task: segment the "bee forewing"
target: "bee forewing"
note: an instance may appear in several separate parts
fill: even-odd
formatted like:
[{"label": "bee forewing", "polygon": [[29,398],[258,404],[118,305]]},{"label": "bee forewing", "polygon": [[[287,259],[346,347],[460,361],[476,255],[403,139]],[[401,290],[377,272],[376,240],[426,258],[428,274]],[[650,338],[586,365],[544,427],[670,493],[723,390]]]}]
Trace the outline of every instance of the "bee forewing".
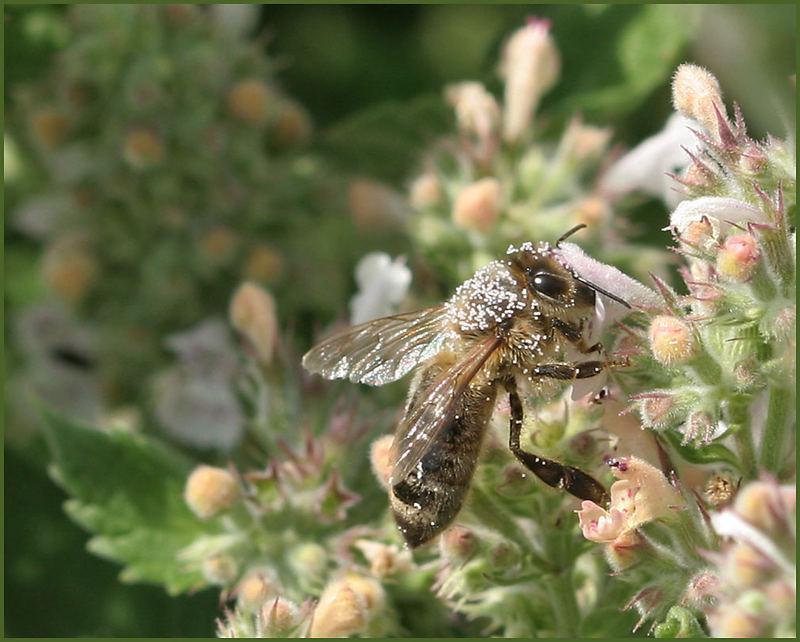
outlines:
[{"label": "bee forewing", "polygon": [[422,396],[413,406],[408,408],[403,419],[398,427],[392,447],[391,458],[393,465],[392,474],[389,482],[390,486],[400,482],[410,474],[432,445],[436,445],[438,433],[448,424],[464,392],[490,356],[502,344],[502,339],[490,336],[473,348],[466,357],[444,373],[430,388],[430,392]]},{"label": "bee forewing", "polygon": [[418,311],[380,318],[347,328],[320,342],[303,357],[303,366],[310,372],[320,374],[328,379],[348,378],[352,381],[378,386],[400,379],[418,364],[432,356],[442,349],[446,339],[444,329],[444,307],[437,306]]}]

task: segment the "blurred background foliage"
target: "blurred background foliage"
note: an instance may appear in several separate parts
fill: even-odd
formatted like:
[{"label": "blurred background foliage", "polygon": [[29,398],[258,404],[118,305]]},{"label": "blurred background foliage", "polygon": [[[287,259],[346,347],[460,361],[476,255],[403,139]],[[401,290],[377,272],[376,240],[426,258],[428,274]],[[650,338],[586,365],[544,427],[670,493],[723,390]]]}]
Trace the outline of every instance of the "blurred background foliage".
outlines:
[{"label": "blurred background foliage", "polygon": [[[399,191],[404,191],[427,142],[453,126],[441,92],[446,83],[468,79],[482,80],[491,90],[499,87],[495,66],[502,41],[532,13],[552,20],[554,37],[562,54],[562,80],[543,102],[548,128],[557,133],[572,114],[581,110],[587,123],[614,127],[614,141],[630,146],[660,129],[670,112],[668,69],[687,59],[714,70],[729,99],[739,100],[753,136],[784,133],[794,121],[791,105],[795,56],[795,8],[789,5],[665,5],[654,8],[632,5],[385,5],[267,5],[258,9],[254,59],[267,52],[270,78],[309,115],[315,131],[262,172],[290,168],[299,179],[296,190],[286,190],[270,224],[236,228],[238,220],[257,220],[258,202],[250,219],[207,220],[208,226],[226,223],[247,241],[258,242],[261,234],[281,239],[281,274],[271,282],[282,328],[291,327],[296,350],[303,351],[320,325],[346,314],[346,301],[355,289],[351,270],[359,257],[374,249],[414,255],[407,239],[394,230],[366,224],[348,211],[348,190],[354,177],[380,181]],[[218,598],[214,591],[170,599],[160,587],[119,584],[117,567],[84,552],[86,537],[59,509],[65,495],[46,477],[46,451],[35,429],[21,425],[31,418],[5,413],[5,633],[10,636],[174,636],[211,636]],[[52,298],[40,268],[41,243],[10,222],[10,214],[49,180],[24,143],[23,120],[28,114],[18,91],[54,73],[52,56],[69,53],[76,40],[64,18],[67,6],[5,6],[5,109],[22,119],[7,118],[5,139],[5,359],[7,400],[19,391],[9,386],[26,361],[11,327],[21,309]],[[243,274],[232,269],[200,282],[196,307],[178,303],[171,318],[158,301],[139,301],[139,312],[161,314],[149,357],[117,375],[126,384],[115,392],[120,402],[143,403],[143,378],[170,357],[162,342],[168,334],[184,330],[211,314],[224,315],[229,294]],[[649,215],[658,204],[639,203],[640,223],[655,239],[664,218]],[[637,39],[659,39],[663,60],[637,59]],[[91,319],[102,297],[87,301],[81,312]],[[124,313],[114,308],[105,312],[107,326]],[[265,190],[281,176],[261,176]],[[93,118],[114,120],[100,110]],[[218,50],[210,56],[228,56],[230,51]],[[158,170],[169,180],[170,166]]]}]

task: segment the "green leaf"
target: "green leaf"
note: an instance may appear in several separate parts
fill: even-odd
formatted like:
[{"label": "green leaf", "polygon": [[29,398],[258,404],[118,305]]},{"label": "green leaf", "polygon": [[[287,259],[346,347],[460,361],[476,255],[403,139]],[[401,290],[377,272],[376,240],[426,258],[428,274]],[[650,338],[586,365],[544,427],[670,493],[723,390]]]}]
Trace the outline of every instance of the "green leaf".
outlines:
[{"label": "green leaf", "polygon": [[199,571],[187,570],[175,555],[199,536],[213,531],[211,526],[198,520],[185,505],[182,496],[185,481],[193,465],[191,461],[149,437],[120,431],[106,433],[63,418],[50,411],[45,411],[45,434],[53,459],[53,477],[73,498],[65,502],[65,510],[70,517],[93,534],[87,546],[92,553],[125,565],[119,579],[125,582],[146,582],[163,584],[168,592],[174,595],[203,585],[205,581]]},{"label": "green leaf", "polygon": [[325,132],[320,151],[341,167],[355,173],[363,173],[375,178],[397,184],[406,179],[417,163],[422,152],[432,139],[453,128],[451,111],[437,94],[418,98],[405,103],[387,102],[368,108],[334,125]]},{"label": "green leaf", "polygon": [[665,620],[654,628],[654,638],[690,638],[707,637],[696,617],[690,610],[683,607],[673,606],[668,612]]},{"label": "green leaf", "polygon": [[586,48],[579,49],[585,59],[580,70],[584,86],[593,83],[584,90],[578,89],[565,97],[558,108],[567,112],[579,110],[591,118],[623,113],[635,108],[654,90],[669,78],[693,30],[693,23],[686,11],[670,5],[646,5],[635,11],[629,7],[615,7],[605,15],[592,18],[597,23],[593,30],[603,34],[606,42],[595,50],[594,56],[586,57]]},{"label": "green leaf", "polygon": [[662,435],[667,438],[670,444],[680,455],[685,460],[690,463],[697,464],[727,463],[737,470],[741,470],[741,462],[737,455],[725,446],[721,444],[715,444],[703,445],[696,447],[690,444],[681,445],[681,436],[677,433],[673,431],[663,431]]}]

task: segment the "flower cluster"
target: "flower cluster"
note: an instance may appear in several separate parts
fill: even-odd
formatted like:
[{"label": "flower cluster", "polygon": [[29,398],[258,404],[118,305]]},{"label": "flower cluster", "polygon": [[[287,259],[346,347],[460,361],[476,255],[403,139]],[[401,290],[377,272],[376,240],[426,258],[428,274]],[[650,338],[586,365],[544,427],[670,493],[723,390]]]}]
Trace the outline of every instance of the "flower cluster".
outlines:
[{"label": "flower cluster", "polygon": [[[421,171],[410,184],[408,196],[412,211],[410,223],[413,240],[440,276],[447,278],[450,285],[456,285],[490,260],[503,253],[509,244],[525,240],[555,240],[576,224],[585,223],[589,228],[582,233],[581,245],[598,258],[607,259],[614,255],[614,245],[627,235],[610,214],[614,195],[595,180],[599,163],[607,153],[612,131],[584,123],[579,115],[570,119],[557,143],[552,143],[546,127],[538,124],[537,109],[541,99],[559,80],[560,54],[550,32],[550,21],[530,18],[528,24],[511,35],[503,46],[499,72],[505,86],[502,103],[480,82],[469,81],[446,87],[445,96],[455,113],[457,133],[433,146],[423,159]],[[660,259],[649,251],[636,267],[641,274]]]}]

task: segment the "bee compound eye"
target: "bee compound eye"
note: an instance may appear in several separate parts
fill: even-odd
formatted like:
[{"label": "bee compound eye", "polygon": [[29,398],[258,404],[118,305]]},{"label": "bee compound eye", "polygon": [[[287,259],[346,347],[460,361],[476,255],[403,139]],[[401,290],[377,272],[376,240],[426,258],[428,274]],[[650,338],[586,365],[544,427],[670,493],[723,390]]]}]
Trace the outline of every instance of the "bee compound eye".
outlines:
[{"label": "bee compound eye", "polygon": [[558,299],[569,291],[569,284],[565,278],[546,272],[536,272],[529,281],[533,289],[538,293],[553,299]]}]

